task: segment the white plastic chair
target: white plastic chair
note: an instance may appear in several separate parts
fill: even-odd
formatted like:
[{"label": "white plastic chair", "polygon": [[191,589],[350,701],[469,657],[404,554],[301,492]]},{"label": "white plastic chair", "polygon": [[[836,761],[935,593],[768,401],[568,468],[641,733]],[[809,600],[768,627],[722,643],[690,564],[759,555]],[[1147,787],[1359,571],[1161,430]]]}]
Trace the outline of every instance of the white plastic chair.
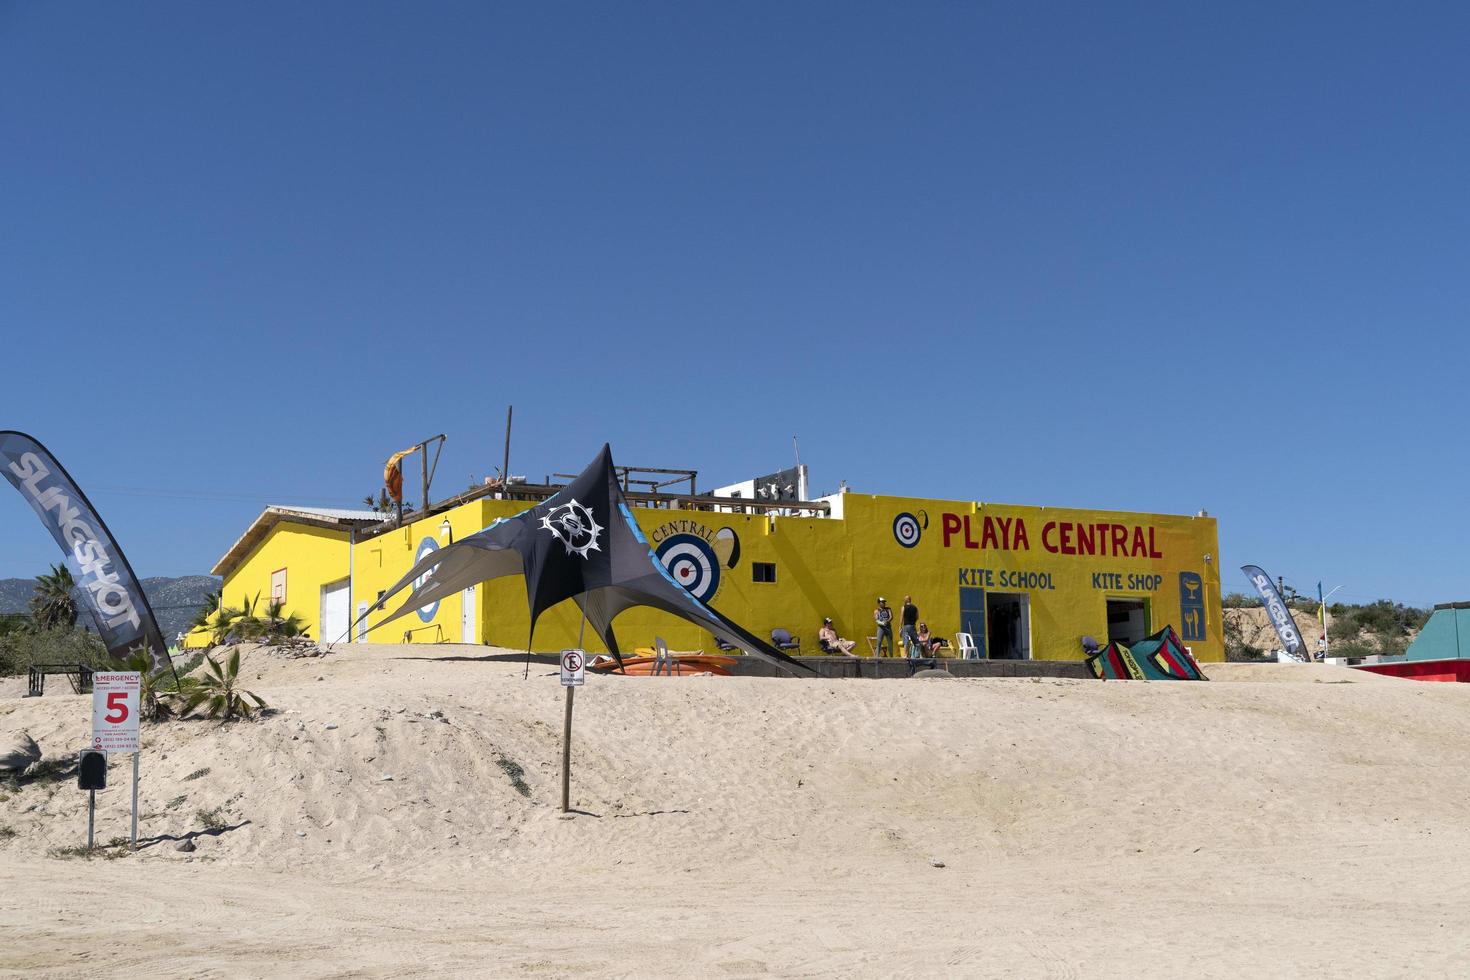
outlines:
[{"label": "white plastic chair", "polygon": [[658,676],[663,673],[673,677],[675,671],[673,658],[662,637],[655,636],[655,655],[652,670],[652,676]]},{"label": "white plastic chair", "polygon": [[955,634],[958,651],[961,659],[980,659],[979,650],[971,634],[966,632],[960,632]]}]

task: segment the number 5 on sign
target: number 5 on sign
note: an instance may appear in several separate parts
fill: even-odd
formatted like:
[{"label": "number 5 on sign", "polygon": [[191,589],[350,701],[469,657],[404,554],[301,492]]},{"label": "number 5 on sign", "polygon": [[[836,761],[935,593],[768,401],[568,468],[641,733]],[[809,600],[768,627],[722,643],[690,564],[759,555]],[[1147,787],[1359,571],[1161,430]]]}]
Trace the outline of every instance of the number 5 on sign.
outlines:
[{"label": "number 5 on sign", "polygon": [[137,672],[93,672],[92,748],[117,753],[137,753],[139,738],[139,696],[141,675]]}]

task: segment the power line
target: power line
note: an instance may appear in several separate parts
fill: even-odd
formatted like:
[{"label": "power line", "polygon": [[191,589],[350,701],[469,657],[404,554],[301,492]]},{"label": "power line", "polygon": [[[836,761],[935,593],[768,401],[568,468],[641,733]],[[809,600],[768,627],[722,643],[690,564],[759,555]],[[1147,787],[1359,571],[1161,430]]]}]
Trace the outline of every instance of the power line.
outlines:
[{"label": "power line", "polygon": [[[261,494],[242,494],[222,491],[200,490],[173,490],[152,488],[94,486],[87,489],[90,494],[101,495],[117,495],[228,502],[279,503],[283,500],[291,500],[299,495],[293,494],[265,495]],[[348,503],[345,498],[331,498],[309,503],[296,502],[296,506],[361,506],[361,499]]]}]

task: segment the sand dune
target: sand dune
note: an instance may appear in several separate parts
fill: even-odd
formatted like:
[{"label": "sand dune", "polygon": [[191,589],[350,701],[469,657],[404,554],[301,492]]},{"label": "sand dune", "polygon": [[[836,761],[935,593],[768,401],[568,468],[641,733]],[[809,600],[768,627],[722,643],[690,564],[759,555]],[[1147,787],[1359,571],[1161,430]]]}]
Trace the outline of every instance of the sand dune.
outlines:
[{"label": "sand dune", "polygon": [[[0,842],[0,968],[35,975],[721,975],[877,976],[882,975],[1463,975],[1470,966],[1466,943],[1466,759],[1470,742],[1470,690],[1302,665],[1210,668],[1223,684],[1002,680],[806,681],[744,678],[590,678],[577,700],[571,818],[557,813],[562,689],[543,663],[522,681],[520,664],[487,647],[370,647],[295,662],[249,652],[243,675],[278,711],[256,724],[174,723],[145,733],[142,836],[159,842],[115,861],[48,858],[46,848],[74,845],[85,832],[84,795],[69,784],[25,787],[0,804],[0,822],[16,833]],[[51,756],[73,749],[87,735],[88,698],[0,699],[0,731],[27,729]],[[99,838],[127,833],[126,765],[116,765],[99,807]],[[194,854],[176,852],[172,840],[202,831],[201,811],[217,810],[229,829],[199,836]]]}]

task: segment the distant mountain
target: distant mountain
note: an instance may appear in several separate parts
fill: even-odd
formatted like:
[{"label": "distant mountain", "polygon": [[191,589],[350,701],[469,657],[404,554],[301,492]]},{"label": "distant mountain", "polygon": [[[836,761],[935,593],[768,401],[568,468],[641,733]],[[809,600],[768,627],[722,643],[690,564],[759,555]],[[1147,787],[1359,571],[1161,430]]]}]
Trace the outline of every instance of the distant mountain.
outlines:
[{"label": "distant mountain", "polygon": [[[142,585],[157,618],[166,641],[172,643],[176,634],[187,629],[189,623],[210,592],[220,587],[220,578],[201,576],[143,578]],[[34,579],[9,578],[0,580],[0,613],[26,612],[34,587]],[[91,626],[89,618],[84,611],[78,622]]]}]

